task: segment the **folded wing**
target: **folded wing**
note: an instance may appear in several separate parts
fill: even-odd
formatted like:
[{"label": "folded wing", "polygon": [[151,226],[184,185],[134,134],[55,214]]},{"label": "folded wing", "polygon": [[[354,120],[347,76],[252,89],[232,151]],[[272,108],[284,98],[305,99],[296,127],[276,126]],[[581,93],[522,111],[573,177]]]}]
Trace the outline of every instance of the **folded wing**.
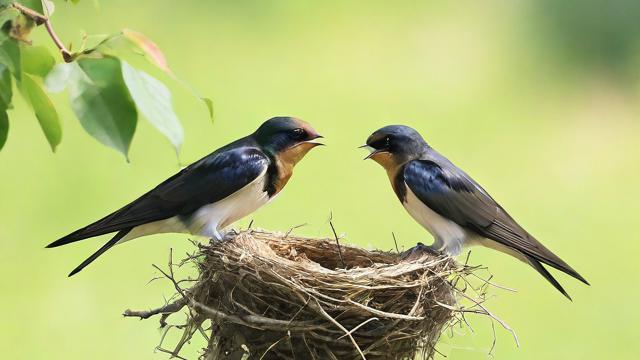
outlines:
[{"label": "folded wing", "polygon": [[461,170],[450,163],[446,162],[441,165],[431,160],[415,160],[410,162],[405,166],[403,174],[405,183],[423,203],[442,216],[476,232],[482,236],[520,252],[528,259],[538,261],[554,267],[583,282],[588,284],[584,278],[527,232],[478,184]]},{"label": "folded wing", "polygon": [[254,180],[266,170],[269,164],[269,159],[262,151],[253,147],[241,147],[212,154],[187,167],[129,204],[109,215],[54,242],[46,247],[54,247],[63,245],[87,238],[109,233],[133,228],[140,225],[180,215],[188,215],[203,206],[221,200],[239,190]]}]

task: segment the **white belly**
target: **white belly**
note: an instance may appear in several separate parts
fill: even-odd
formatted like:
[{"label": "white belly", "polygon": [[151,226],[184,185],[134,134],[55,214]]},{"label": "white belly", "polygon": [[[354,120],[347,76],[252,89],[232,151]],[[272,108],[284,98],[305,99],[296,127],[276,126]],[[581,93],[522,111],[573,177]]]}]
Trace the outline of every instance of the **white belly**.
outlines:
[{"label": "white belly", "polygon": [[195,212],[188,221],[184,222],[178,216],[142,225],[136,227],[119,242],[120,243],[142,236],[161,233],[187,233],[222,240],[220,230],[240,219],[252,213],[270,201],[268,194],[265,190],[266,171],[255,180],[238,191],[217,202],[204,206]]},{"label": "white belly", "polygon": [[252,213],[270,201],[268,194],[265,190],[266,171],[251,183],[238,191],[218,202],[202,207],[193,214],[189,226],[189,230],[192,234],[197,235],[221,239],[221,235],[217,232],[238,220]]},{"label": "white belly", "polygon": [[432,210],[421,201],[417,197],[405,183],[406,191],[406,198],[403,205],[410,215],[430,233],[435,238],[434,250],[443,251],[450,255],[458,255],[467,241],[471,239],[472,235],[463,228],[454,222],[443,217]]}]

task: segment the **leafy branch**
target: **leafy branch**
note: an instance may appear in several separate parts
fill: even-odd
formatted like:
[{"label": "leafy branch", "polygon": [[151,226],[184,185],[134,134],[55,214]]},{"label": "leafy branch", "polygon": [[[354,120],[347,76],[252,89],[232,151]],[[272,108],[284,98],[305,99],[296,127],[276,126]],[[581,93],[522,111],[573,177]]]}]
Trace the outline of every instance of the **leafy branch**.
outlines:
[{"label": "leafy branch", "polygon": [[[84,49],[84,44],[77,52],[71,52],[64,44],[55,31],[50,20],[54,7],[50,0],[22,0],[14,1],[0,0],[0,149],[5,145],[9,128],[8,110],[12,109],[13,83],[32,109],[53,152],[62,139],[62,128],[55,105],[46,92],[68,91],[72,109],[87,133],[103,144],[117,150],[127,157],[131,142],[137,126],[138,113],[142,114],[153,126],[167,138],[178,152],[184,139],[183,129],[173,109],[170,91],[163,83],[144,71],[136,68],[123,59],[129,56],[142,56],[204,102],[212,119],[213,111],[211,100],[201,96],[174,75],[168,66],[166,59],[156,44],[141,33],[126,29],[105,38],[93,47]],[[45,47],[33,45],[29,37],[32,30],[42,24],[63,58],[63,62],[58,64]]]},{"label": "leafy branch", "polygon": [[65,62],[72,62],[73,60],[72,54],[67,50],[65,46],[57,35],[53,28],[51,23],[48,17],[32,9],[26,7],[18,3],[14,2],[10,5],[15,8],[23,14],[31,18],[35,21],[36,25],[44,25],[49,35],[60,52]]}]

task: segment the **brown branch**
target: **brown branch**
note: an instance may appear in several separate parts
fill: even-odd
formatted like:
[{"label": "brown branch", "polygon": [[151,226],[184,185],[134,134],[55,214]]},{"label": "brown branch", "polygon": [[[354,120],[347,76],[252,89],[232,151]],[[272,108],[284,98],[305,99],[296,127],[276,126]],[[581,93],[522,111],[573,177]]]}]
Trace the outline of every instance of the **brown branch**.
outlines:
[{"label": "brown branch", "polygon": [[157,347],[156,350],[163,353],[169,354],[171,357],[172,358],[176,358],[182,360],[189,360],[177,354],[172,351],[159,347]]},{"label": "brown branch", "polygon": [[123,316],[126,317],[137,317],[141,319],[147,319],[158,314],[162,314],[161,321],[160,319],[161,328],[164,328],[167,324],[166,319],[169,315],[180,311],[183,307],[187,305],[187,301],[185,298],[181,298],[173,302],[158,308],[145,311],[137,311],[128,309],[124,311]]},{"label": "brown branch", "polygon": [[74,58],[70,51],[64,45],[53,28],[50,21],[48,17],[18,3],[15,2],[10,5],[19,11],[24,15],[34,20],[37,26],[44,24],[47,31],[52,40],[56,46],[59,50],[62,56],[64,61],[68,63],[73,61]]}]

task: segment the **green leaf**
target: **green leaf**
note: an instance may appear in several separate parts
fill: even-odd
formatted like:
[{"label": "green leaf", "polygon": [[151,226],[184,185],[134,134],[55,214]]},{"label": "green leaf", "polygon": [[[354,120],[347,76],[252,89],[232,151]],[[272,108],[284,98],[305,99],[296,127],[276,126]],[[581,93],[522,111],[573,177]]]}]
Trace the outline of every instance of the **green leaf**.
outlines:
[{"label": "green leaf", "polygon": [[54,152],[61,140],[62,132],[58,115],[56,110],[50,99],[35,78],[30,75],[25,73],[22,78],[18,86],[26,101],[30,104],[51,147]]},{"label": "green leaf", "polygon": [[7,111],[0,111],[0,150],[1,150],[6,142],[7,137],[9,128],[8,116],[6,112]]},{"label": "green leaf", "polygon": [[8,109],[12,107],[11,101],[12,97],[12,84],[10,72],[7,66],[3,64],[0,64],[0,111],[4,112],[7,108]]},{"label": "green leaf", "polygon": [[214,109],[213,102],[210,98],[204,97],[199,98],[204,102],[207,107],[210,119],[211,120],[213,121],[214,119]]},{"label": "green leaf", "polygon": [[123,79],[120,61],[113,57],[107,56],[99,59],[83,58],[72,64],[73,65],[68,84],[72,108],[85,130],[92,136],[105,145],[115,149],[127,156],[137,123],[137,114],[135,105],[128,91]]},{"label": "green leaf", "polygon": [[184,134],[182,127],[173,109],[171,97],[171,93],[165,85],[147,73],[133,68],[127,63],[121,60],[123,78],[135,103],[140,111],[173,145],[178,153],[183,142]]},{"label": "green leaf", "polygon": [[68,63],[56,64],[51,71],[47,75],[44,81],[45,86],[50,93],[58,93],[64,90],[67,86],[69,82],[71,76],[74,70],[75,64]]},{"label": "green leaf", "polygon": [[20,48],[21,52],[22,70],[27,73],[39,76],[44,78],[51,70],[55,64],[55,60],[46,48],[42,46],[38,46],[22,45]]},{"label": "green leaf", "polygon": [[22,73],[21,66],[20,50],[16,39],[9,39],[0,44],[0,62],[8,67],[11,71],[16,79],[20,81]]},{"label": "green leaf", "polygon": [[40,14],[44,14],[43,8],[41,0],[17,0],[16,2],[21,4],[33,10],[34,10]]}]

